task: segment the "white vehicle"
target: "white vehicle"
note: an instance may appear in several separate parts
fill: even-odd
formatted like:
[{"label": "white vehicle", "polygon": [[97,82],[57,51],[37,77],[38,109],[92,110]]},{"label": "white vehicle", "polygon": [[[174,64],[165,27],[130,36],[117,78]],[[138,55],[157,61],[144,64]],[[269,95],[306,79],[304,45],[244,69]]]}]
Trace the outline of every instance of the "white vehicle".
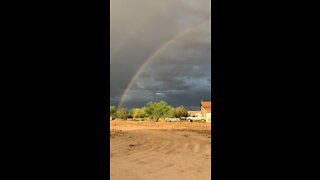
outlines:
[{"label": "white vehicle", "polygon": [[180,122],[180,119],[178,118],[165,118],[165,121],[168,122]]},{"label": "white vehicle", "polygon": [[190,122],[197,122],[195,121],[205,122],[206,121],[204,117],[187,117],[187,120]]}]

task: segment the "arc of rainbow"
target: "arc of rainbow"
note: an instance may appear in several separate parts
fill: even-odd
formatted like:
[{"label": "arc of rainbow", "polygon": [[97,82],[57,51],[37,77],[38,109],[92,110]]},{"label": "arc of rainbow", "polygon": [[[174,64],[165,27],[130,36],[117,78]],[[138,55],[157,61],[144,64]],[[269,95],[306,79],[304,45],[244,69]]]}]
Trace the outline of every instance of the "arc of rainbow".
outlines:
[{"label": "arc of rainbow", "polygon": [[149,63],[153,58],[157,56],[160,52],[173,42],[180,38],[181,37],[191,32],[198,27],[210,21],[210,19],[208,20],[202,21],[196,25],[190,26],[183,30],[183,31],[176,34],[167,41],[164,43],[157,49],[146,59],[142,65],[135,74],[129,83],[125,90],[125,91],[122,96],[119,103],[118,108],[121,108],[126,97],[128,93],[132,86],[139,76],[143,70]]}]

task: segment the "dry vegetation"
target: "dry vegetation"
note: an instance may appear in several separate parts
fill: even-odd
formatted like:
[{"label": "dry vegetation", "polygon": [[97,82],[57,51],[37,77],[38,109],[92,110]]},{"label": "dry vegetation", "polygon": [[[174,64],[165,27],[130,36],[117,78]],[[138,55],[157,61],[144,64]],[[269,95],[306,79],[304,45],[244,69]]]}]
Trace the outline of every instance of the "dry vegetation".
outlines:
[{"label": "dry vegetation", "polygon": [[187,130],[206,131],[211,132],[211,124],[209,123],[200,123],[180,122],[172,122],[170,123],[162,121],[158,122],[148,121],[137,122],[135,121],[115,120],[110,122],[110,128],[113,129],[122,129],[120,130],[126,129],[130,130],[135,129],[154,129],[171,130],[175,130],[173,129],[180,130]]}]

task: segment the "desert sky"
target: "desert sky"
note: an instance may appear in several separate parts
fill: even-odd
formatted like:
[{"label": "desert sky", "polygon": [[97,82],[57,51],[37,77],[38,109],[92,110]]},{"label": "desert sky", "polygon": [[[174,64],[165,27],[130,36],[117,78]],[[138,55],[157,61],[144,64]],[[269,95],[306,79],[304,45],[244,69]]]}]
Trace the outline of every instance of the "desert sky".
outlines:
[{"label": "desert sky", "polygon": [[177,106],[182,105],[191,110],[199,110],[199,105],[201,100],[211,100],[211,0],[111,0],[110,45],[111,50],[110,59],[110,104],[127,108],[141,107],[150,101],[156,101],[163,100],[173,106]]}]

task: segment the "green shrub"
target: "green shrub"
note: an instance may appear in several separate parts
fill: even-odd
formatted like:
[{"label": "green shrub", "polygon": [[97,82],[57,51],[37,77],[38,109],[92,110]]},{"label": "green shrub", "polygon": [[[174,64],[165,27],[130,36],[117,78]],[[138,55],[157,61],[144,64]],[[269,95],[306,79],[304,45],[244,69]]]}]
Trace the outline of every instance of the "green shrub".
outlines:
[{"label": "green shrub", "polygon": [[149,102],[144,108],[145,116],[154,120],[157,121],[161,118],[173,117],[174,115],[174,108],[173,108],[165,102],[163,101],[159,101],[161,102]]},{"label": "green shrub", "polygon": [[117,113],[117,110],[115,106],[111,106],[110,104],[110,117],[116,117]]},{"label": "green shrub", "polygon": [[121,108],[121,109],[117,111],[117,117],[121,119],[125,119],[126,120],[129,116],[128,110],[125,108]]}]

